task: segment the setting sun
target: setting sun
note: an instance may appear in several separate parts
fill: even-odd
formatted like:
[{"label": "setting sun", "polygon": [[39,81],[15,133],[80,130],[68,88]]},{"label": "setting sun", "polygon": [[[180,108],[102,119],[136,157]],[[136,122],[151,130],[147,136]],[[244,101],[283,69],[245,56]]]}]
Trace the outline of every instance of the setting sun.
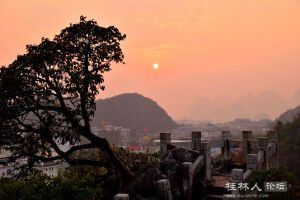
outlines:
[{"label": "setting sun", "polygon": [[158,64],[154,64],[153,67],[154,69],[158,69],[159,67],[159,65]]}]

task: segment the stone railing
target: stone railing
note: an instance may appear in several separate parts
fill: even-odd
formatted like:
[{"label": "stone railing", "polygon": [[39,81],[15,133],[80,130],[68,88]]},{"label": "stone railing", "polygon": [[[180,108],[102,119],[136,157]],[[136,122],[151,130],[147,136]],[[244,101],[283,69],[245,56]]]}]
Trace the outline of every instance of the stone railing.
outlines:
[{"label": "stone railing", "polygon": [[[191,133],[192,137],[191,149],[189,149],[172,144],[171,143],[171,133],[161,133],[160,136],[160,141],[161,141],[160,145],[160,149],[167,150],[163,152],[161,152],[161,158],[163,158],[166,152],[175,148],[180,148],[191,153],[195,155],[198,155],[203,158],[204,162],[206,178],[206,180],[210,181],[211,179],[211,156],[210,152],[211,152],[210,142],[201,142],[201,132],[193,132]],[[198,160],[196,159],[195,163]],[[167,140],[164,139],[168,138],[167,139]]]},{"label": "stone railing", "polygon": [[[201,141],[201,132],[191,132],[192,137],[191,148],[186,148],[175,145],[171,143],[171,133],[160,133],[160,159],[163,160],[168,151],[176,148],[180,148],[196,156],[195,162],[186,162],[182,163],[183,167],[182,185],[184,194],[184,199],[190,200],[193,199],[193,191],[195,179],[198,178],[201,171],[204,179],[204,188],[206,185],[206,181],[212,180],[211,148],[222,148],[222,159],[226,161],[231,160],[230,147],[237,147],[242,148],[243,152],[242,160],[246,168],[245,173],[243,169],[232,169],[231,174],[233,183],[239,183],[245,181],[250,174],[254,171],[265,171],[271,168],[279,168],[278,132],[274,131],[268,132],[268,137],[262,137],[258,138],[258,142],[254,141],[252,134],[252,131],[242,131],[242,140],[232,140],[231,135],[229,131],[221,131],[221,140],[207,142]],[[170,182],[167,178],[157,181],[156,187],[157,199],[162,200],[171,200],[172,198]],[[127,194],[117,194],[114,199],[117,200],[126,200],[130,198]]]},{"label": "stone railing", "polygon": [[267,154],[268,158],[268,168],[279,168],[279,147],[278,136],[278,132],[276,131],[271,131],[268,133],[269,141]]},{"label": "stone railing", "polygon": [[[172,149],[179,148],[194,155],[197,158],[192,162],[186,162],[182,163],[183,167],[183,172],[182,181],[183,185],[182,186],[184,195],[184,199],[192,200],[195,195],[195,191],[193,192],[192,188],[195,188],[195,184],[196,179],[199,179],[199,176],[205,179],[211,180],[211,167],[210,148],[210,144],[206,142],[201,142],[201,132],[192,132],[192,148],[190,149],[175,145],[171,143],[171,133],[161,133],[160,138],[161,144],[160,142],[161,155],[161,159],[163,159],[166,153]],[[166,200],[172,199],[166,195],[162,198],[161,194],[157,199]],[[159,186],[157,189],[157,194],[159,194],[160,188]],[[201,176],[200,174],[202,170],[203,174]]]},{"label": "stone railing", "polygon": [[262,137],[258,138],[258,150],[257,154],[248,154],[246,160],[247,169],[243,177],[243,180],[247,180],[245,179],[250,175],[252,171],[266,171],[272,168],[278,168],[279,166],[279,156],[278,139],[278,135],[277,131],[271,131],[268,133],[268,137]]},{"label": "stone railing", "polygon": [[[271,131],[268,133],[268,137],[262,137],[258,138],[258,143],[257,147],[258,151],[256,154],[251,153],[247,154],[247,156],[245,160],[246,166],[247,167],[245,173],[243,169],[232,169],[231,174],[233,184],[234,183],[240,183],[245,182],[249,175],[254,171],[266,171],[272,168],[278,168],[279,166],[279,159],[278,136],[278,132],[276,131]],[[243,134],[243,136],[247,136],[248,137],[243,137],[244,141],[243,142],[249,147],[248,152],[250,152],[252,146],[248,144],[251,140],[248,139],[253,137],[252,136],[249,131],[247,134]],[[237,191],[233,191],[234,194]],[[251,137],[248,136],[250,135]]]}]

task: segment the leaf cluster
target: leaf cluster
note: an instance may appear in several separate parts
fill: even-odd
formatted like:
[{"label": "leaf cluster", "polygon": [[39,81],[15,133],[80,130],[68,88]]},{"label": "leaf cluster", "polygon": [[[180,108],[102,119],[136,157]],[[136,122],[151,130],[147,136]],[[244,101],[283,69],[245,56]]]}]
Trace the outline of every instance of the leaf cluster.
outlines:
[{"label": "leaf cluster", "polygon": [[[299,183],[298,181],[293,174],[288,171],[285,167],[281,166],[280,168],[276,169],[271,169],[265,172],[259,171],[255,171],[251,173],[246,181],[249,185],[251,187],[252,187],[257,183],[259,188],[263,191],[258,193],[259,194],[268,194],[268,198],[266,199],[278,200],[287,199],[299,199],[300,197],[299,189],[300,189]],[[278,182],[282,181],[286,181],[288,184],[288,188],[289,186],[288,192],[279,193],[277,192],[265,192],[264,190],[264,186],[265,182],[271,182],[273,181]],[[255,199],[265,199],[267,198],[259,198],[259,196]]]}]

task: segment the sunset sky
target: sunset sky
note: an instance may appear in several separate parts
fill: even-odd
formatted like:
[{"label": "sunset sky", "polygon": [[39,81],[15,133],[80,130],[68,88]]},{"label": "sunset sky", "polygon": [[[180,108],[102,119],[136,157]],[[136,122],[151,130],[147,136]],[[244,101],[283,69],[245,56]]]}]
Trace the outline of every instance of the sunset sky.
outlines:
[{"label": "sunset sky", "polygon": [[[40,43],[41,36],[51,38],[71,23],[77,23],[81,14],[90,19],[94,19],[102,26],[114,25],[128,37],[121,45],[125,55],[125,65],[112,65],[112,71],[104,75],[106,90],[100,94],[98,98],[104,98],[128,92],[136,92],[153,99],[160,105],[175,119],[181,119],[188,116],[193,105],[201,98],[217,99],[223,97],[235,100],[242,96],[250,93],[256,95],[266,90],[272,90],[285,99],[290,99],[300,87],[300,0],[113,0],[88,0],[84,1],[74,0],[0,0],[0,65],[8,65],[15,59],[17,55],[25,53],[25,44]],[[160,67],[155,70],[152,65],[158,63]]]}]

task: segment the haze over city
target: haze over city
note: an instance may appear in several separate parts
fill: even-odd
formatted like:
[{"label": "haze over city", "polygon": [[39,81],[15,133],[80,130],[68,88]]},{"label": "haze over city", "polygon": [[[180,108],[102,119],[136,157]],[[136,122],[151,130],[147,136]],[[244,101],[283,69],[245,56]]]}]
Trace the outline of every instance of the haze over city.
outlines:
[{"label": "haze over city", "polygon": [[[300,0],[254,0],[250,1],[228,0],[189,0],[185,1],[175,0],[156,0],[148,1],[144,0],[112,1],[70,1],[46,0],[42,1],[34,0],[22,0],[16,1],[0,0],[0,65],[8,65],[15,59],[17,54],[25,54],[25,44],[40,43],[41,36],[51,38],[70,22],[76,23],[82,14],[89,19],[95,19],[102,26],[115,26],[128,37],[121,44],[125,57],[125,65],[112,65],[112,71],[104,74],[106,90],[100,93],[99,98],[105,98],[128,92],[136,92],[154,100],[165,109],[173,119],[215,120],[220,121],[229,120],[235,117],[246,117],[255,118],[260,114],[274,119],[283,111],[300,103],[299,81],[300,67]],[[153,68],[153,64],[159,64],[158,70]]]}]

